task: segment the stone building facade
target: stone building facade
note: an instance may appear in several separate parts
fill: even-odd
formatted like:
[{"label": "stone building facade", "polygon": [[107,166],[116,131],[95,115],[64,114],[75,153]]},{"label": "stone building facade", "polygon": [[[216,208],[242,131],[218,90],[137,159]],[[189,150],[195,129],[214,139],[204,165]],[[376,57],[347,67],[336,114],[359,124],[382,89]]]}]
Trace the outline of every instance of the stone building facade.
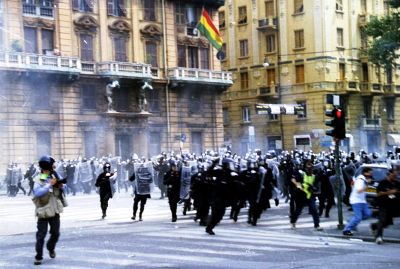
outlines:
[{"label": "stone building facade", "polygon": [[[1,168],[11,161],[24,162],[33,161],[43,154],[50,154],[56,158],[74,159],[80,156],[87,157],[111,154],[127,158],[133,154],[149,157],[162,151],[180,150],[198,153],[206,149],[217,150],[223,143],[222,101],[220,96],[232,82],[230,73],[221,71],[220,61],[216,57],[216,50],[211,47],[208,40],[198,34],[195,29],[203,4],[218,26],[217,8],[223,5],[223,1],[203,1],[199,6],[198,1],[170,0],[25,0],[0,0],[0,126]],[[118,81],[119,87],[112,87],[112,106],[110,110],[106,94],[106,87]]]},{"label": "stone building facade", "polygon": [[[329,0],[231,0],[219,9],[219,27],[224,40],[227,54],[226,60],[222,62],[223,69],[233,72],[234,85],[224,94],[223,101],[225,136],[225,144],[231,144],[234,150],[242,153],[255,148],[266,150],[291,150],[295,149],[320,151],[329,149],[333,143],[331,137],[325,135],[325,119],[325,110],[331,108],[326,103],[326,94],[340,94],[341,106],[346,112],[347,138],[342,143],[342,149],[357,151],[361,149],[371,152],[383,152],[400,143],[400,107],[396,101],[400,93],[399,70],[386,71],[371,64],[361,51],[367,46],[367,40],[361,30],[372,16],[381,16],[389,11],[384,0]],[[304,107],[305,115],[256,115],[255,104],[300,104]]]}]

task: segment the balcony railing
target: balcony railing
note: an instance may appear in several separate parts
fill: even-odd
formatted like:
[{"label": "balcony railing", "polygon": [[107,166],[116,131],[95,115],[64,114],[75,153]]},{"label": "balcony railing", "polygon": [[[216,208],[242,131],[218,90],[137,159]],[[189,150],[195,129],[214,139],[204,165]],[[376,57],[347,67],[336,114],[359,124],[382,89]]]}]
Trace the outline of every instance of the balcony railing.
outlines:
[{"label": "balcony railing", "polygon": [[359,84],[357,81],[353,81],[341,80],[336,82],[336,90],[339,91],[354,92],[358,92],[360,91]]},{"label": "balcony railing", "polygon": [[279,88],[275,85],[271,85],[267,86],[258,88],[257,95],[257,96],[262,97],[278,97],[278,90]]},{"label": "balcony railing", "polygon": [[20,69],[37,70],[57,71],[62,72],[80,72],[80,62],[78,58],[70,57],[55,56],[51,56],[35,54],[31,54],[10,52],[0,52],[0,69],[15,69],[22,70]]},{"label": "balcony railing", "polygon": [[217,84],[226,84],[230,85],[233,84],[232,78],[232,74],[230,72],[218,71],[200,69],[186,68],[176,67],[178,68],[173,68],[168,70],[168,77],[174,80],[192,82],[216,83]]},{"label": "balcony railing", "polygon": [[260,19],[258,22],[258,30],[269,30],[267,29],[273,30],[277,29],[278,22],[277,18],[273,18],[272,17],[268,18]]},{"label": "balcony railing", "polygon": [[151,65],[138,63],[118,62],[101,62],[96,64],[97,72],[98,74],[114,76],[136,77],[143,78],[152,78]]},{"label": "balcony railing", "polygon": [[53,7],[44,6],[31,4],[24,3],[22,8],[24,16],[25,15],[29,15],[38,16],[42,17],[53,18]]}]

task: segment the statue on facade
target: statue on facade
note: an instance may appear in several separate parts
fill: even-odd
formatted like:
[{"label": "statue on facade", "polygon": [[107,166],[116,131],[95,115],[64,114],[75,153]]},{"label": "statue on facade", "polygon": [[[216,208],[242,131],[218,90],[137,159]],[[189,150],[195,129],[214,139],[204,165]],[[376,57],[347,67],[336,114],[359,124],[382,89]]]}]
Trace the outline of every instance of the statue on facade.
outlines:
[{"label": "statue on facade", "polygon": [[107,110],[109,112],[116,111],[113,108],[113,102],[112,97],[113,89],[120,86],[118,81],[116,80],[115,80],[108,84],[107,83],[106,90],[106,98],[108,103]]},{"label": "statue on facade", "polygon": [[139,106],[140,112],[144,112],[147,111],[147,106],[146,93],[146,89],[148,89],[153,90],[153,86],[147,81],[145,81],[143,85],[140,89],[139,100]]}]

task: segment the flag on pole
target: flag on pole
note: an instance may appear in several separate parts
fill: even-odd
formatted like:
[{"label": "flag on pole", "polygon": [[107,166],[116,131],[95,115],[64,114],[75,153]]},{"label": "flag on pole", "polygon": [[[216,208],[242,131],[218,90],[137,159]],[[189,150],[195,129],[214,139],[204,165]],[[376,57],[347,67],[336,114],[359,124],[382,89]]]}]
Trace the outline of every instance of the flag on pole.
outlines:
[{"label": "flag on pole", "polygon": [[216,28],[211,19],[207,11],[203,8],[199,23],[198,22],[197,28],[202,35],[206,37],[212,45],[214,47],[219,51],[222,49],[222,44],[223,42],[219,32]]}]

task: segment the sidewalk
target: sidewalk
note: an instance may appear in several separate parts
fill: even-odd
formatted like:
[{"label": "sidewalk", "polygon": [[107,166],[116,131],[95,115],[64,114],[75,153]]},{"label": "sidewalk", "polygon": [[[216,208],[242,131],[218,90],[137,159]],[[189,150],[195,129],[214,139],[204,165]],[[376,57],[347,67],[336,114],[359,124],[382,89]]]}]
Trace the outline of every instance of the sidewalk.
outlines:
[{"label": "sidewalk", "polygon": [[[350,240],[361,240],[369,242],[375,242],[375,239],[370,230],[370,224],[375,222],[378,220],[375,218],[371,218],[363,221],[357,226],[357,231],[354,231],[354,236],[345,236],[342,234],[342,230],[338,230],[337,225],[334,226],[324,227],[324,231],[327,236],[342,238],[346,238]],[[394,224],[384,229],[383,234],[383,238],[384,242],[391,243],[400,243],[400,218],[394,218]],[[348,210],[347,206],[343,206],[343,221],[345,226],[352,216],[353,216],[353,212]],[[331,208],[330,218],[337,220],[338,216],[337,207]],[[321,222],[326,218],[321,217]]]}]

